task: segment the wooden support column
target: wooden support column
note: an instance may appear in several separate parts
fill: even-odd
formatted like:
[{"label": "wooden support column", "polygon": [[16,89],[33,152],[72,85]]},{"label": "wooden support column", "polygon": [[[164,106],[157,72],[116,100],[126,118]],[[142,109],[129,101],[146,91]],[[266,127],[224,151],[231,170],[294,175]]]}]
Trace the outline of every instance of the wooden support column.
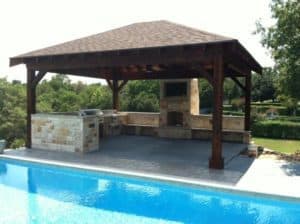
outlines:
[{"label": "wooden support column", "polygon": [[36,75],[36,71],[32,69],[27,68],[27,127],[26,134],[27,132],[26,138],[26,142],[25,146],[28,148],[31,148],[31,115],[36,113],[36,87],[37,85],[42,79],[46,73],[45,71],[39,71]]},{"label": "wooden support column", "polygon": [[115,79],[115,81],[114,79],[112,85],[113,89],[112,87],[113,95],[113,109],[117,110],[118,112],[119,110],[119,91],[118,80]]},{"label": "wooden support column", "polygon": [[250,122],[251,104],[251,72],[250,72],[246,75],[245,80],[245,112],[244,123],[244,127],[245,131],[250,131]]},{"label": "wooden support column", "polygon": [[33,84],[33,83],[35,76],[35,70],[29,69],[27,69],[27,127],[26,134],[27,132],[26,139],[26,146],[27,148],[31,148],[31,115],[35,113],[36,113],[36,97],[35,88]]},{"label": "wooden support column", "polygon": [[129,81],[127,80],[123,80],[120,84],[119,86],[119,80],[116,79],[112,80],[113,81],[107,79],[106,82],[107,80],[108,85],[112,91],[113,95],[113,109],[117,110],[118,112],[120,108],[119,101],[119,93],[126,84]]},{"label": "wooden support column", "polygon": [[213,96],[214,102],[212,122],[213,122],[212,127],[213,125],[212,136],[212,152],[211,157],[209,161],[209,168],[220,169],[224,169],[224,160],[222,156],[222,124],[223,102],[223,91],[224,73],[224,69],[222,52],[218,52],[214,59],[213,68],[213,78],[212,82],[213,88]]}]

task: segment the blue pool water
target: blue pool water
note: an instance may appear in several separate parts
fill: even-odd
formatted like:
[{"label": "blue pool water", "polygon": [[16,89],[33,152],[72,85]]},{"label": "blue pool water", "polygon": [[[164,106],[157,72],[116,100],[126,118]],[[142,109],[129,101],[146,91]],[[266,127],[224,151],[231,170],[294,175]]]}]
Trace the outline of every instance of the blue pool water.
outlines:
[{"label": "blue pool water", "polygon": [[262,224],[266,223],[291,224],[300,223],[300,203],[248,196],[192,187],[181,186],[159,182],[78,170],[67,168],[61,168],[11,160],[0,159],[0,223],[14,223],[18,224],[27,223],[101,223],[105,224],[124,223],[133,224],[158,223],[162,224],[177,223],[224,223],[237,224],[257,223]]}]

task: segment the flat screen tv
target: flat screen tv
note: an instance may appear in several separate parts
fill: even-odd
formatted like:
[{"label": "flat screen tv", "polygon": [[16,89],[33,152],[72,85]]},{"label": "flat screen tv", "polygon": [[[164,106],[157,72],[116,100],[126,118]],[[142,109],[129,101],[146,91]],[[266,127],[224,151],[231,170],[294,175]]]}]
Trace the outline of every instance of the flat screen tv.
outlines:
[{"label": "flat screen tv", "polygon": [[185,96],[187,96],[187,82],[169,82],[165,83],[165,97]]}]

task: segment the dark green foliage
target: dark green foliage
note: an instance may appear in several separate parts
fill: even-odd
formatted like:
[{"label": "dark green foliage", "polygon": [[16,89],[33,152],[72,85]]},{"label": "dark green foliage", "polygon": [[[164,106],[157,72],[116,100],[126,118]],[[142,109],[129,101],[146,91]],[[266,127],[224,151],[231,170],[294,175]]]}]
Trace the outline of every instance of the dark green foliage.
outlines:
[{"label": "dark green foliage", "polygon": [[267,103],[269,102],[253,102],[252,101],[251,106],[282,106],[282,103],[276,102],[278,103],[272,102]]},{"label": "dark green foliage", "polygon": [[262,75],[258,74],[253,74],[252,77],[252,100],[256,101],[260,101],[260,102],[271,99],[273,102],[276,98],[276,84],[278,79],[278,75],[273,69],[269,68],[265,68]]},{"label": "dark green foliage", "polygon": [[300,123],[288,121],[272,120],[265,120],[263,121],[258,121],[253,124],[251,129],[252,131],[252,135],[256,137],[281,138],[279,139],[300,139]]},{"label": "dark green foliage", "polygon": [[234,111],[225,111],[224,109],[223,114],[224,115],[239,116],[244,116],[244,112]]},{"label": "dark green foliage", "polygon": [[159,111],[159,98],[160,88],[159,81],[155,80],[143,80],[141,81],[131,81],[125,86],[123,92],[122,90],[120,98],[121,100],[121,109],[124,111],[132,111],[151,112],[155,112]]},{"label": "dark green foliage", "polygon": [[260,113],[265,113],[270,110],[277,112],[278,114],[283,116],[296,115],[300,115],[300,109],[298,108],[295,112],[295,114],[294,115],[294,110],[288,108],[284,106],[280,106],[274,105],[276,106],[270,105],[253,105],[252,103],[251,108],[251,109],[253,112]]},{"label": "dark green foliage", "polygon": [[[52,77],[49,81],[45,80],[37,86],[37,112],[69,112],[87,108],[112,109],[112,94],[110,89],[107,85],[95,84],[87,85],[80,82],[76,83],[72,83],[68,77],[63,75],[57,75]],[[8,143],[7,147],[16,148],[24,145],[24,141],[26,132],[26,85],[18,81],[8,82],[4,79],[0,79],[0,139],[6,139]],[[132,81],[126,85],[120,96],[120,101],[122,106],[122,110],[129,111],[159,111],[159,81]]]},{"label": "dark green foliage", "polygon": [[210,108],[212,107],[213,99],[213,91],[212,87],[208,81],[204,79],[199,79],[199,83],[200,101],[200,108]]},{"label": "dark green foliage", "polygon": [[275,61],[275,68],[279,75],[279,93],[290,98],[294,98],[295,103],[300,100],[300,93],[299,89],[300,85],[300,37],[300,0],[272,0],[270,5],[272,18],[274,22],[274,25],[267,27],[263,26],[260,21],[257,24],[257,33],[262,34],[262,44],[269,49]]},{"label": "dark green foliage", "polygon": [[280,116],[276,118],[276,120],[283,121],[297,122],[300,123],[300,116]]},{"label": "dark green foliage", "polygon": [[80,101],[80,108],[87,108],[89,109],[94,108],[107,109],[111,109],[112,107],[112,94],[110,88],[106,86],[99,84],[92,84],[92,85],[81,87],[77,94],[79,95]]},{"label": "dark green foliage", "polygon": [[[199,83],[200,101],[200,108],[211,108],[213,104],[213,91],[212,87],[209,82],[205,79],[199,79]],[[231,104],[233,100],[242,96],[242,92],[240,88],[236,85],[234,81],[228,78],[224,80],[224,88],[223,86],[224,92],[224,101],[228,101],[229,104]]]},{"label": "dark green foliage", "polygon": [[224,88],[223,86],[224,92],[224,100],[227,100],[230,105],[234,99],[238,98],[243,95],[243,91],[241,89],[232,79],[228,78],[227,77],[224,81]]},{"label": "dark green foliage", "polygon": [[245,106],[245,103],[244,98],[237,98],[233,100],[232,103],[232,109],[236,111],[243,111]]},{"label": "dark green foliage", "polygon": [[223,110],[226,111],[233,111],[234,110],[232,105],[226,104],[223,105]]},{"label": "dark green foliage", "polygon": [[25,128],[26,123],[25,120],[26,116],[25,107],[25,98],[26,96],[25,85],[19,82],[15,82],[11,83],[7,82],[6,79],[0,79],[0,139],[6,139],[8,143],[8,147],[12,143],[18,139],[24,139],[26,129]]}]

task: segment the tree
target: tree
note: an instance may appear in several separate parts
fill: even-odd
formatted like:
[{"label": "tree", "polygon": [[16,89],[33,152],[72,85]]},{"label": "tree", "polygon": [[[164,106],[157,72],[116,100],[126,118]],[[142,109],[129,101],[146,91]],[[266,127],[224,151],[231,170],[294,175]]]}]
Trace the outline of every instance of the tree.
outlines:
[{"label": "tree", "polygon": [[155,112],[159,111],[159,100],[160,88],[159,81],[157,80],[142,80],[138,81],[132,81],[128,82],[124,89],[121,93],[120,100],[121,98],[121,109],[125,111],[130,111]]},{"label": "tree", "polygon": [[8,147],[11,145],[18,147],[24,145],[24,142],[26,130],[26,119],[25,104],[26,90],[25,85],[18,82],[9,83],[6,79],[0,79],[0,135],[0,139],[5,138],[8,143]]},{"label": "tree", "polygon": [[275,61],[275,68],[279,74],[279,92],[287,97],[297,99],[293,101],[296,102],[300,100],[300,93],[299,89],[300,85],[300,18],[300,0],[272,0],[270,5],[272,17],[275,21],[275,24],[269,27],[264,27],[261,22],[257,22],[257,33],[260,33],[262,38],[262,44],[270,50],[271,54]]},{"label": "tree", "polygon": [[228,104],[231,104],[232,100],[240,97],[241,93],[240,87],[231,79],[225,79],[224,82],[224,99],[227,100],[228,100]]},{"label": "tree", "polygon": [[263,75],[258,74],[254,74],[252,77],[252,97],[253,101],[259,101],[261,102],[265,100],[270,100],[274,101],[276,98],[276,85],[278,81],[278,76],[273,68],[264,68],[263,71]]},{"label": "tree", "polygon": [[210,108],[211,110],[212,105],[213,93],[213,89],[210,83],[205,79],[199,79],[198,83],[199,87],[200,101],[200,107],[201,109],[205,109]]},{"label": "tree", "polygon": [[[112,95],[111,91],[108,86],[104,86],[100,84],[92,84],[90,85],[83,87],[85,88],[81,87],[79,94],[80,98],[80,104],[81,108],[90,108],[107,109],[111,109],[112,107]],[[83,84],[77,83],[81,86]]]}]

